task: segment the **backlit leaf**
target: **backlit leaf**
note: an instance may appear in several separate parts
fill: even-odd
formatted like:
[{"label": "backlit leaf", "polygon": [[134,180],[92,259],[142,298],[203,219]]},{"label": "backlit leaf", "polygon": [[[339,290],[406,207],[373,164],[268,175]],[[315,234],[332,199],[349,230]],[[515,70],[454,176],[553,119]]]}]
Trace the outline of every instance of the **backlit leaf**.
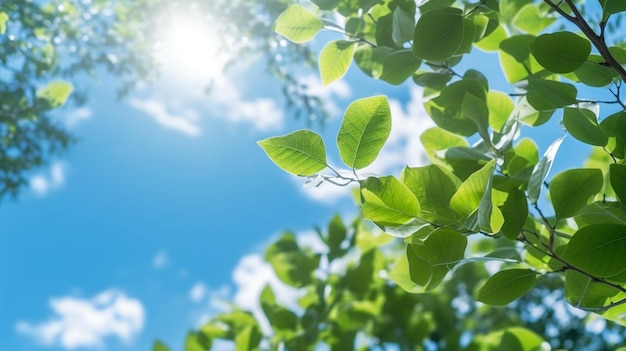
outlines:
[{"label": "backlit leaf", "polygon": [[361,210],[365,218],[383,225],[399,225],[404,224],[418,217],[420,209],[419,203],[417,199],[410,189],[393,176],[379,177],[369,177],[364,183],[361,189],[361,193],[364,201]]},{"label": "backlit leaf", "polygon": [[434,165],[428,165],[428,166],[413,168],[408,167],[403,170],[401,180],[416,196],[421,208],[419,217],[430,222],[441,224],[448,224],[453,223],[456,219],[455,213],[449,207],[450,200],[460,184],[459,180],[445,168]]},{"label": "backlit leaf", "polygon": [[555,157],[561,144],[565,137],[565,135],[555,140],[548,148],[539,162],[534,168],[530,177],[527,191],[529,200],[531,204],[537,203],[544,182],[552,166]]},{"label": "backlit leaf", "polygon": [[393,27],[392,36],[393,40],[396,44],[401,45],[413,38],[413,34],[415,26],[415,21],[414,16],[410,13],[406,11],[401,7],[397,6],[393,12]]},{"label": "backlit leaf", "polygon": [[310,40],[324,27],[323,22],[307,9],[300,5],[296,4],[292,4],[282,13],[277,18],[273,28],[275,32],[283,36],[294,43],[304,43]]},{"label": "backlit leaf", "polygon": [[300,130],[283,136],[273,137],[257,142],[272,161],[282,169],[293,174],[301,176],[309,176],[317,173],[326,168],[326,154],[324,145],[321,136],[309,130]]},{"label": "backlit leaf", "polygon": [[343,77],[346,73],[352,61],[356,45],[354,41],[336,40],[328,43],[321,51],[319,61],[319,65],[320,73],[323,85],[327,85]]},{"label": "backlit leaf", "polygon": [[73,90],[73,86],[71,83],[64,81],[54,81],[49,83],[44,87],[37,90],[37,97],[45,100],[49,103],[51,107],[57,107],[63,105],[71,94]]},{"label": "backlit leaf", "polygon": [[391,131],[391,115],[389,103],[385,96],[375,96],[354,101],[347,108],[338,134],[337,143],[342,161],[348,166],[357,169],[365,168],[375,160],[386,141]]}]

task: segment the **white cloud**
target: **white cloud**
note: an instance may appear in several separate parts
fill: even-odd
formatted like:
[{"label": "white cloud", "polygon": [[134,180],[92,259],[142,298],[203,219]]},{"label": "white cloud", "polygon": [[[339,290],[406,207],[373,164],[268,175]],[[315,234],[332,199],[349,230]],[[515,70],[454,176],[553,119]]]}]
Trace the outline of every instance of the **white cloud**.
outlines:
[{"label": "white cloud", "polygon": [[201,282],[196,282],[192,287],[189,292],[189,297],[192,302],[198,303],[202,301],[208,293],[208,288],[205,284]]},{"label": "white cloud", "polygon": [[90,299],[68,296],[50,299],[50,307],[55,315],[49,320],[42,323],[33,323],[22,321],[16,322],[16,330],[20,333],[34,338],[37,342],[47,346],[57,346],[70,350],[80,348],[88,348],[105,349],[105,339],[116,338],[126,343],[130,343],[135,336],[143,329],[145,314],[143,305],[139,300],[129,297],[121,291],[114,289],[109,289],[98,294]]},{"label": "white cloud", "polygon": [[64,116],[65,122],[69,129],[84,121],[91,118],[94,112],[90,109],[85,107],[81,107],[71,111]]},{"label": "white cloud", "polygon": [[64,184],[65,180],[65,165],[60,162],[54,162],[50,167],[48,174],[39,174],[31,177],[29,181],[30,187],[37,195],[42,196],[46,195],[51,191],[60,188]]},{"label": "white cloud", "polygon": [[352,93],[352,92],[348,84],[343,80],[338,80],[327,86],[323,86],[319,76],[315,75],[309,75],[303,77],[299,80],[299,84],[307,87],[307,93],[319,97],[326,102],[329,112],[334,116],[338,116],[342,112],[335,102],[335,96],[344,99],[349,97]]},{"label": "white cloud", "polygon": [[130,105],[139,110],[143,111],[151,117],[159,124],[169,129],[172,129],[181,132],[190,136],[198,136],[201,132],[200,127],[197,125],[198,119],[196,112],[189,110],[182,110],[176,115],[171,113],[169,108],[161,100],[155,99],[145,99],[131,98],[129,101]]},{"label": "white cloud", "polygon": [[168,253],[164,250],[159,250],[155,255],[152,261],[152,265],[154,269],[159,269],[163,268],[169,264],[169,257]]}]

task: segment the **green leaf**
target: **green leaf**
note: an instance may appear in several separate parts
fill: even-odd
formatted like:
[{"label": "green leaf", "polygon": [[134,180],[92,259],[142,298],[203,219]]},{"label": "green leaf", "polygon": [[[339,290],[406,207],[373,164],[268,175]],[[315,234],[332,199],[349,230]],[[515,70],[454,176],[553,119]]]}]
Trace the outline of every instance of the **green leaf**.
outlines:
[{"label": "green leaf", "polygon": [[283,136],[273,137],[257,142],[272,161],[282,169],[293,174],[301,176],[309,176],[317,173],[327,167],[325,147],[321,136],[309,130],[300,130]]},{"label": "green leaf", "polygon": [[153,346],[152,351],[170,351],[170,348],[165,345],[165,344],[158,340],[154,342]]},{"label": "green leaf", "polygon": [[[495,168],[495,160],[491,160],[479,170],[470,175],[460,186],[457,191],[450,200],[450,208],[456,212],[460,218],[465,218],[469,222],[474,221],[476,225],[468,225],[467,229],[474,230],[484,226],[487,230],[492,220],[491,216],[494,212],[496,217],[500,210],[492,211],[491,200],[491,183],[493,172]],[[480,208],[482,205],[484,209],[481,212]],[[499,228],[494,228],[496,232]]]},{"label": "green leaf", "polygon": [[626,225],[626,208],[621,202],[602,202],[598,201],[590,204],[581,209],[574,218],[578,227],[581,228],[593,224],[613,223]]},{"label": "green leaf", "polygon": [[603,308],[611,299],[611,298],[619,293],[618,290],[600,282],[595,281],[591,278],[579,272],[571,270],[567,270],[565,277],[564,295],[567,301],[575,307],[593,309]]},{"label": "green leaf", "polygon": [[235,351],[252,351],[257,350],[258,345],[262,337],[261,331],[257,327],[249,326],[244,328],[237,333],[235,337]]},{"label": "green leaf", "polygon": [[375,160],[386,141],[391,131],[391,115],[389,103],[385,96],[375,96],[354,101],[346,110],[338,135],[337,142],[342,161],[348,166],[356,169],[360,169],[369,165]]},{"label": "green leaf", "polygon": [[572,236],[563,253],[562,257],[567,263],[576,267],[594,276],[602,278],[609,278],[626,271],[626,240],[626,226],[621,224],[609,223],[604,223],[600,224],[594,224],[581,228]]},{"label": "green leaf", "polygon": [[488,163],[492,159],[484,153],[474,148],[462,147],[453,147],[438,152],[435,156],[449,166],[454,174],[460,179],[463,180],[467,179],[470,175],[478,170]]},{"label": "green leaf", "polygon": [[374,48],[369,45],[360,45],[357,49],[354,55],[354,59],[360,69],[368,75],[374,78],[380,78],[383,73],[386,58],[393,52],[393,49],[388,47],[376,47]]},{"label": "green leaf", "polygon": [[5,34],[6,30],[6,23],[9,19],[9,17],[7,13],[3,12],[0,11],[0,34]]},{"label": "green leaf", "polygon": [[391,53],[385,57],[383,65],[383,71],[380,79],[394,85],[399,85],[414,74],[421,64],[421,60],[415,57],[413,53],[410,49],[396,51]]},{"label": "green leaf", "polygon": [[571,32],[562,31],[538,36],[530,46],[531,51],[539,63],[548,70],[555,73],[567,73],[572,72],[579,68],[587,59],[591,51],[591,44],[588,39],[583,38]]},{"label": "green leaf", "polygon": [[420,139],[429,157],[434,162],[439,160],[435,158],[435,153],[438,151],[447,149],[451,147],[467,147],[468,145],[464,138],[438,127],[432,127],[423,132]]},{"label": "green leaf", "polygon": [[461,109],[463,115],[472,120],[476,124],[477,130],[486,145],[491,146],[491,139],[489,133],[489,110],[486,102],[484,98],[482,99],[468,92],[463,95]]},{"label": "green leaf", "polygon": [[326,10],[326,11],[335,9],[339,4],[342,0],[310,0],[315,4],[322,10]]},{"label": "green leaf", "polygon": [[271,325],[274,332],[295,331],[298,325],[298,318],[296,314],[290,310],[280,305],[276,301],[275,296],[269,284],[267,284],[261,293],[260,298],[261,307]]},{"label": "green leaf", "polygon": [[364,217],[374,222],[384,225],[399,225],[404,224],[419,216],[420,205],[417,199],[410,189],[401,182],[392,176],[387,176],[378,178],[374,177],[369,178],[362,184],[361,193],[364,201],[361,210]]},{"label": "green leaf", "polygon": [[421,207],[419,217],[427,221],[441,225],[450,224],[456,222],[456,215],[449,206],[450,201],[461,182],[451,173],[446,169],[436,165],[428,165],[428,166],[413,168],[408,167],[404,169],[401,176],[401,180],[415,195]]},{"label": "green leaf", "polygon": [[336,40],[328,43],[321,51],[319,61],[319,67],[323,85],[327,85],[342,78],[346,73],[353,59],[356,43],[352,41],[340,40]]},{"label": "green leaf", "polygon": [[487,99],[487,93],[485,88],[482,83],[478,80],[470,78],[465,78],[447,86],[441,91],[440,95],[426,102],[424,106],[435,123],[440,127],[453,133],[465,136],[470,136],[477,132],[478,128],[475,121],[466,116],[463,109],[463,102],[464,96],[468,93],[485,103]]},{"label": "green leaf", "polygon": [[481,302],[485,303],[489,305],[502,306],[507,304],[517,299],[527,293],[534,285],[537,273],[531,270],[525,269],[509,269],[497,272],[492,276],[477,290],[476,299]]},{"label": "green leaf", "polygon": [[464,34],[464,20],[462,10],[454,8],[442,8],[425,13],[420,17],[416,25],[413,38],[413,49],[416,56],[424,60],[433,61],[442,61],[452,56],[456,52],[463,42]]},{"label": "green leaf", "polygon": [[604,131],[599,127],[595,113],[589,109],[579,108],[569,108],[565,107],[563,114],[563,123],[568,132],[577,139],[587,144],[599,146],[605,146],[608,141],[608,137]]},{"label": "green leaf", "polygon": [[296,237],[291,233],[284,233],[277,241],[268,247],[265,253],[265,260],[271,264],[277,277],[283,282],[292,287],[300,288],[309,285],[313,278],[313,272],[318,268],[320,256],[309,253],[299,248]]},{"label": "green leaf", "polygon": [[518,28],[532,35],[537,35],[552,24],[557,19],[545,13],[541,13],[538,5],[530,3],[524,6],[518,11],[513,19],[513,25]]},{"label": "green leaf", "polygon": [[561,144],[565,137],[565,135],[555,140],[548,148],[539,162],[534,168],[530,177],[527,191],[529,200],[531,204],[536,204],[538,200],[544,182],[552,166],[555,157]]},{"label": "green leaf", "polygon": [[609,16],[617,13],[626,11],[626,2],[625,4],[623,0],[600,0],[603,10],[603,20],[607,20]]},{"label": "green leaf", "polygon": [[579,169],[571,169],[561,172],[553,177],[549,188],[551,200],[555,211],[555,215],[557,220],[574,216],[579,210],[589,203],[592,198],[601,190],[603,182],[603,177],[602,172],[598,169],[591,169],[581,168]]},{"label": "green leaf", "polygon": [[527,200],[524,192],[509,183],[502,182],[498,183],[494,182],[494,193],[503,197],[502,202],[496,204],[500,210],[504,220],[501,227],[501,231],[505,237],[514,240],[518,238],[521,231],[525,224],[528,217],[528,209]]},{"label": "green leaf", "polygon": [[621,111],[606,117],[600,124],[600,128],[609,136],[609,141],[606,148],[614,157],[622,159],[626,156],[626,112]]},{"label": "green leaf", "polygon": [[509,83],[517,82],[526,78],[531,74],[536,72],[541,69],[541,67],[530,53],[529,44],[535,40],[535,37],[531,35],[515,35],[501,41],[499,45],[499,56],[502,69]]},{"label": "green leaf", "polygon": [[307,9],[300,5],[296,4],[291,4],[284,12],[279,15],[274,24],[273,30],[277,33],[283,36],[294,43],[304,43],[312,39],[324,26],[323,22]]},{"label": "green leaf", "polygon": [[421,244],[408,244],[406,253],[408,261],[410,277],[412,281],[428,290],[435,288],[442,282],[448,272],[456,266],[464,257],[467,244],[467,238],[454,229],[443,227],[432,232],[426,240]]},{"label": "green leaf", "polygon": [[546,341],[543,340],[539,335],[528,329],[520,327],[510,327],[503,330],[503,333],[497,350],[518,351],[532,351],[545,350]]},{"label": "green leaf", "polygon": [[610,182],[613,189],[617,197],[621,203],[626,205],[626,165],[622,164],[616,164],[614,163],[610,165]]},{"label": "green leaf", "polygon": [[210,341],[208,341],[201,336],[202,335],[191,332],[187,334],[185,342],[184,351],[204,351],[210,348]]},{"label": "green leaf", "polygon": [[451,79],[453,75],[449,72],[434,72],[424,71],[420,70],[413,75],[413,81],[418,85],[424,87],[433,89],[438,91],[444,88]]},{"label": "green leaf", "polygon": [[574,72],[575,76],[584,84],[595,87],[604,87],[612,83],[618,76],[615,70],[602,64],[605,61],[603,57],[599,55],[590,55],[586,61]]},{"label": "green leaf", "polygon": [[49,83],[44,87],[39,89],[36,94],[38,98],[46,100],[51,107],[58,107],[64,104],[67,100],[73,90],[73,86],[71,83],[64,81],[54,81]]},{"label": "green leaf", "polygon": [[553,110],[573,104],[577,103],[577,89],[571,84],[548,80],[541,79],[534,77],[530,77],[528,80],[528,92],[526,96],[529,104],[539,111]]},{"label": "green leaf", "polygon": [[393,12],[393,27],[392,36],[393,40],[396,44],[401,46],[412,39],[415,26],[415,19],[413,15],[399,6],[397,6]]},{"label": "green leaf", "polygon": [[496,131],[500,132],[509,118],[515,107],[513,100],[505,93],[499,91],[489,90],[487,97],[487,102],[489,113],[488,119],[489,121],[489,125]]},{"label": "green leaf", "polygon": [[488,51],[489,52],[498,50],[501,42],[507,38],[507,33],[503,26],[498,25],[493,31],[476,43],[474,45],[478,48],[484,51]]}]

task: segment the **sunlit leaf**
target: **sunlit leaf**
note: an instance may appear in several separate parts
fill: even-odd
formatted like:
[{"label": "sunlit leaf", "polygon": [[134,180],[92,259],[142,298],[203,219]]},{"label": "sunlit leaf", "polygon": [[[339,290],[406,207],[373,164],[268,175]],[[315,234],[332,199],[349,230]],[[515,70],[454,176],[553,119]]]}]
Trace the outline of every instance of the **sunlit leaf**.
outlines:
[{"label": "sunlit leaf", "polygon": [[606,278],[614,276],[626,270],[626,239],[626,226],[621,224],[609,223],[603,223],[601,224],[594,224],[581,228],[572,236],[563,253],[562,258],[570,264],[596,277]]},{"label": "sunlit leaf", "polygon": [[5,34],[6,30],[6,23],[9,19],[9,17],[7,13],[3,12],[0,11],[0,34]]},{"label": "sunlit leaf", "polygon": [[170,351],[170,348],[160,341],[155,341],[153,345],[152,351]]},{"label": "sunlit leaf", "polygon": [[336,40],[328,43],[321,51],[319,61],[319,69],[323,85],[327,85],[342,78],[346,73],[352,61],[356,44],[354,41]]},{"label": "sunlit leaf", "polygon": [[533,35],[537,35],[552,24],[557,19],[552,16],[540,12],[538,4],[527,4],[518,11],[513,19],[513,25],[526,32]]},{"label": "sunlit leaf", "polygon": [[460,183],[454,175],[444,168],[434,165],[428,165],[428,166],[413,168],[408,167],[403,170],[401,180],[416,196],[421,207],[419,217],[431,222],[441,224],[448,224],[453,223],[456,219],[455,213],[449,207],[450,200],[456,191]]},{"label": "sunlit leaf", "polygon": [[585,308],[594,309],[603,308],[611,298],[619,293],[619,290],[613,288],[608,285],[595,281],[590,277],[579,272],[571,270],[568,270],[565,276],[564,294],[567,301],[574,306],[580,308]]},{"label": "sunlit leaf", "polygon": [[275,32],[283,36],[294,43],[304,43],[310,40],[324,27],[323,22],[307,9],[300,5],[296,4],[292,4],[282,13],[277,18],[273,28]]},{"label": "sunlit leaf", "polygon": [[569,169],[559,173],[553,177],[549,188],[550,196],[555,212],[556,220],[571,217],[577,213],[581,208],[588,204],[595,195],[601,190],[603,182],[603,177],[602,172],[598,169],[593,169],[582,168],[578,169]]},{"label": "sunlit leaf", "polygon": [[362,186],[361,192],[364,202],[361,209],[364,217],[372,221],[387,225],[399,225],[404,224],[419,216],[420,206],[418,200],[408,187],[392,176],[387,176],[378,178],[372,177],[368,178]]},{"label": "sunlit leaf", "polygon": [[603,87],[612,83],[618,76],[615,70],[602,64],[605,61],[603,57],[599,55],[590,55],[577,70],[574,71],[575,76],[584,84],[595,87]]},{"label": "sunlit leaf", "polygon": [[[468,226],[468,229],[474,230],[484,225],[486,228],[491,220],[491,213],[480,213],[481,217],[480,220],[482,225],[478,224],[480,207],[485,206],[491,207],[491,181],[495,165],[495,159],[491,161],[468,177],[460,186],[457,191],[450,200],[450,208],[454,210],[460,217],[471,221],[474,216],[475,226]],[[491,211],[491,208],[486,208],[482,211]],[[488,199],[483,200],[486,196]],[[488,216],[487,218],[482,216]]]},{"label": "sunlit leaf", "polygon": [[389,103],[385,96],[375,96],[354,101],[346,110],[339,132],[337,139],[337,143],[342,161],[348,166],[357,169],[365,168],[375,160],[386,141],[391,131],[391,115]]},{"label": "sunlit leaf", "polygon": [[537,273],[531,270],[525,269],[508,269],[497,272],[486,281],[484,285],[477,290],[476,297],[477,300],[490,305],[500,306],[505,305],[517,299],[527,293],[534,285]]},{"label": "sunlit leaf", "polygon": [[73,86],[71,83],[64,81],[54,81],[49,83],[44,87],[37,90],[37,97],[43,99],[47,101],[51,107],[57,107],[63,105],[67,100],[73,90]]},{"label": "sunlit leaf", "polygon": [[317,5],[320,9],[325,10],[333,10],[342,1],[340,0],[311,0],[313,3]]},{"label": "sunlit leaf", "polygon": [[527,191],[529,200],[531,204],[537,203],[544,182],[549,173],[556,155],[561,144],[565,137],[565,135],[555,140],[548,148],[539,162],[534,168],[530,177]]},{"label": "sunlit leaf", "polygon": [[317,173],[326,168],[326,154],[324,144],[321,136],[309,130],[300,130],[283,136],[269,138],[258,142],[261,147],[275,164],[284,170],[293,174],[301,176],[309,176]]},{"label": "sunlit leaf", "polygon": [[489,113],[489,124],[495,131],[501,131],[503,126],[505,125],[515,107],[513,100],[506,94],[502,92],[494,90],[489,90],[487,97],[487,102]]}]

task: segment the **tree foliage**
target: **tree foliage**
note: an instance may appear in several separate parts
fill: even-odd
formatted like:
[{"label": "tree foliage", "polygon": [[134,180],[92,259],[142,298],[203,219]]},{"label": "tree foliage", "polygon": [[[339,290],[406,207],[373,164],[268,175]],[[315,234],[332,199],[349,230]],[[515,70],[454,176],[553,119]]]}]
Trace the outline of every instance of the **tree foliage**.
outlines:
[{"label": "tree foliage", "polygon": [[[313,38],[312,31],[330,29],[343,32],[345,41],[356,47],[352,59],[365,74],[395,85],[411,77],[415,84],[424,87],[425,109],[436,125],[420,136],[432,164],[425,166],[408,165],[400,175],[359,176],[358,170],[372,163],[385,143],[392,117],[389,110],[371,114],[370,99],[386,103],[384,96],[356,101],[346,110],[336,143],[344,165],[355,177],[349,177],[329,166],[314,176],[330,181],[338,179],[358,185],[362,215],[386,233],[403,239],[407,247],[388,278],[411,293],[436,290],[459,264],[474,260],[478,253],[467,245],[468,240],[509,242],[517,254],[506,259],[501,270],[474,287],[476,300],[491,305],[506,305],[524,296],[546,277],[556,277],[563,282],[564,299],[572,306],[626,326],[626,263],[623,258],[626,247],[626,209],[623,191],[626,110],[621,89],[626,80],[626,39],[616,29],[626,8],[619,2],[606,0],[592,5],[579,1],[434,1],[391,0],[387,1],[340,1],[323,7],[345,17],[344,24],[334,23],[322,28],[308,27],[307,39]],[[491,72],[457,71],[456,66],[476,49],[498,55],[503,75],[510,85],[506,93],[490,88]],[[564,137],[569,135],[592,150],[590,158],[579,158],[580,167],[549,174]],[[530,130],[546,124],[551,119],[561,119],[565,135],[555,140],[542,154],[534,140],[525,136]],[[333,71],[331,77],[340,78],[349,66],[341,63],[341,73],[328,57],[319,62],[322,74]],[[296,11],[311,21],[316,15],[325,20],[324,12],[294,4],[285,13]],[[597,96],[608,95],[607,99],[590,100],[582,98],[578,90],[595,88]],[[502,260],[496,248],[480,256],[485,262]],[[290,173],[304,159],[276,164]],[[345,62],[345,52],[327,49],[322,52],[336,55],[336,62]],[[272,161],[277,155],[259,142]],[[317,143],[311,154],[321,152],[325,144]],[[296,32],[282,31],[290,41]],[[277,18],[276,28],[280,28],[284,17]],[[600,112],[599,104],[607,107],[608,112]],[[275,143],[284,137],[269,138]],[[506,331],[500,340],[509,340]],[[402,54],[404,65],[396,57]]]}]

